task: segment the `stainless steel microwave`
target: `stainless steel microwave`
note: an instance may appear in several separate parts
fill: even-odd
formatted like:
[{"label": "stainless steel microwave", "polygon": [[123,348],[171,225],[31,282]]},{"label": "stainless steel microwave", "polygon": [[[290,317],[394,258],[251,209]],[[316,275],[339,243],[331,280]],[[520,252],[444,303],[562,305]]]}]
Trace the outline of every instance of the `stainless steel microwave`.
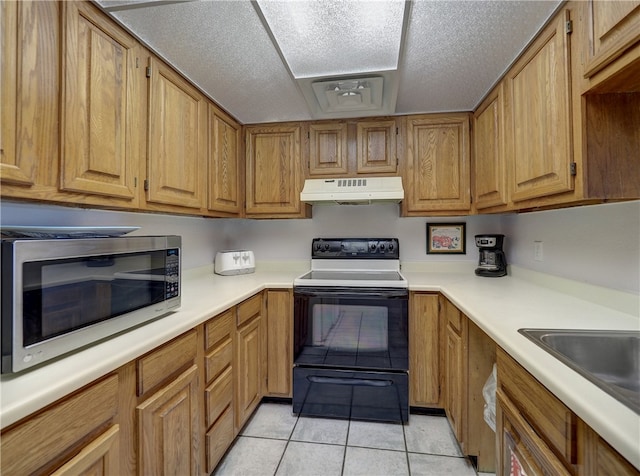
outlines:
[{"label": "stainless steel microwave", "polygon": [[164,315],[178,308],[181,302],[181,236],[125,236],[106,238],[46,239],[16,238],[1,239],[1,296],[1,369],[2,373],[18,372],[87,346]]}]

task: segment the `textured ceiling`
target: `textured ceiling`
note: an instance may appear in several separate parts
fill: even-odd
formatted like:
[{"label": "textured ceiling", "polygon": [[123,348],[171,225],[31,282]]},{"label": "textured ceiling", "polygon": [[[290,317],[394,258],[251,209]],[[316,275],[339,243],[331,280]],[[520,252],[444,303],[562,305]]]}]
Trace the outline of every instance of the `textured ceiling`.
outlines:
[{"label": "textured ceiling", "polygon": [[[265,27],[260,9],[248,0],[231,0],[179,1],[99,0],[96,2],[152,49],[194,82],[209,96],[244,124],[296,120],[309,120],[318,117],[305,100],[301,86],[293,77],[291,67],[284,62],[281,52],[272,39],[275,35]],[[562,0],[543,0],[508,1],[476,0],[472,1],[416,0],[407,4],[408,17],[405,22],[404,40],[393,87],[397,89],[396,114],[465,111],[473,110],[556,9]],[[350,53],[361,72],[368,56],[356,50]],[[316,36],[332,29],[315,25]],[[335,9],[335,3],[363,4],[355,0],[333,1]],[[300,0],[319,4],[325,0]],[[309,57],[322,55],[316,51]],[[328,39],[318,38],[318,44]]]}]

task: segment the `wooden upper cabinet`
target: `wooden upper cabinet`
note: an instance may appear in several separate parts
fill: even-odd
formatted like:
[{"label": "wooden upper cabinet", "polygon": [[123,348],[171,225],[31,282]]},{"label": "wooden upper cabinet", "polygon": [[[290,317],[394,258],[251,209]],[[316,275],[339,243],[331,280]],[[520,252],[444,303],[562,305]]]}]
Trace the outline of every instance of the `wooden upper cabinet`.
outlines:
[{"label": "wooden upper cabinet", "polygon": [[342,175],[346,174],[348,169],[347,154],[347,123],[344,122],[330,123],[313,123],[309,125],[309,139],[310,145],[309,156],[309,173],[311,176],[318,175]]},{"label": "wooden upper cabinet", "polygon": [[589,45],[588,55],[585,67],[584,76],[589,78],[624,53],[625,50],[640,41],[640,0],[589,0],[587,18],[588,23]]},{"label": "wooden upper cabinet", "polygon": [[150,57],[150,67],[148,141],[148,166],[147,202],[201,209],[206,206],[206,167],[207,101],[203,95],[185,79],[159,60]]},{"label": "wooden upper cabinet", "polygon": [[405,176],[405,200],[402,204],[406,215],[419,215],[428,212],[468,212],[470,208],[470,175],[469,114],[450,114],[452,115],[412,116],[407,117],[407,136],[405,145],[407,157]]},{"label": "wooden upper cabinet", "polygon": [[573,189],[574,181],[571,168],[573,163],[570,64],[570,37],[567,28],[570,13],[566,10],[559,14],[551,24],[547,26],[525,54],[507,74],[506,85],[509,97],[507,103],[508,136],[507,143],[510,149],[511,172],[511,197],[514,202],[566,192]]},{"label": "wooden upper cabinet", "polygon": [[476,111],[474,115],[474,166],[475,170],[474,177],[474,188],[475,208],[482,209],[507,204],[506,175],[506,165],[504,157],[503,99],[502,86],[498,86]]},{"label": "wooden upper cabinet", "polygon": [[0,3],[0,92],[1,96],[0,119],[0,175],[3,196],[11,195],[30,194],[38,187],[46,187],[49,193],[57,191],[59,146],[58,138],[59,62],[60,29],[59,22],[60,2],[6,2]]},{"label": "wooden upper cabinet", "polygon": [[380,173],[394,173],[397,171],[396,134],[397,129],[395,120],[386,120],[382,121],[358,121],[357,126],[357,174]]},{"label": "wooden upper cabinet", "polygon": [[71,191],[133,199],[137,196],[135,186],[136,175],[140,158],[136,147],[140,121],[138,116],[139,74],[141,70],[136,68],[137,43],[134,38],[108,20],[90,3],[63,2],[63,94],[61,104],[62,110],[61,189]]},{"label": "wooden upper cabinet", "polygon": [[242,140],[241,133],[241,126],[230,117],[211,104],[208,105],[209,144],[208,208],[212,211],[235,215],[240,214],[242,209],[240,156]]},{"label": "wooden upper cabinet", "polygon": [[258,217],[301,217],[306,215],[309,206],[300,203],[300,194],[303,183],[301,137],[301,125],[296,123],[267,126],[250,126],[245,128],[246,148],[246,214]]}]

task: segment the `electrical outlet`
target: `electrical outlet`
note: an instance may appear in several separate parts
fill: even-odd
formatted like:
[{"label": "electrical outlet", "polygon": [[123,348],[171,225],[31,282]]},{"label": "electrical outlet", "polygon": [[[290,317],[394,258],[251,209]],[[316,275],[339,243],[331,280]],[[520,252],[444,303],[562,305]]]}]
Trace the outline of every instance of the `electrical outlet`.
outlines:
[{"label": "electrical outlet", "polygon": [[534,260],[537,261],[543,261],[544,257],[543,256],[543,242],[541,241],[534,241]]}]

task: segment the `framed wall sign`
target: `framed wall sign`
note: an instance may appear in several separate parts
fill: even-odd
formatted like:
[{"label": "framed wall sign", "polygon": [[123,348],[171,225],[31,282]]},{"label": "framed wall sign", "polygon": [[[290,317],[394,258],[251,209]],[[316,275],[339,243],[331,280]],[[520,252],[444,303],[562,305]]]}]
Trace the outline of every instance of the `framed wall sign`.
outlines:
[{"label": "framed wall sign", "polygon": [[466,254],[466,238],[465,223],[426,223],[426,250],[427,254]]}]

